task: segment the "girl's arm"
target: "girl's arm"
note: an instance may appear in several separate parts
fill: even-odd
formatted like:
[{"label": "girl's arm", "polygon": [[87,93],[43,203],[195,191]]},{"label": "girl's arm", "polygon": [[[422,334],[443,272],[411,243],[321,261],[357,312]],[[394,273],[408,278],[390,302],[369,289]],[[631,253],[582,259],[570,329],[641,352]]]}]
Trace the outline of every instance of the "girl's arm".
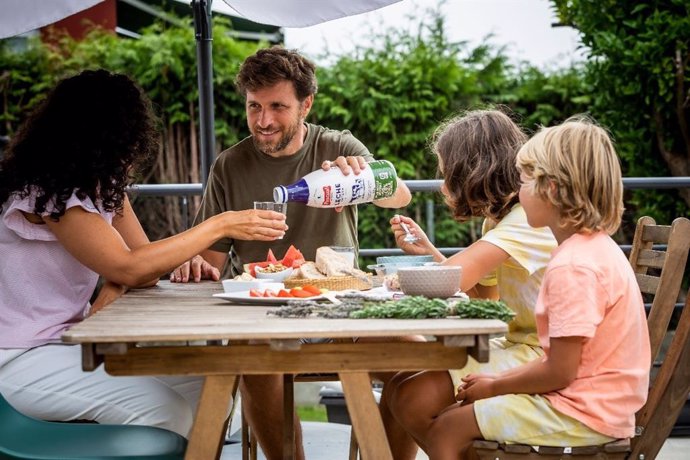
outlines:
[{"label": "girl's arm", "polygon": [[487,242],[479,240],[472,244],[464,250],[455,254],[443,262],[444,265],[457,265],[462,266],[461,285],[461,291],[466,292],[477,286],[477,291],[483,298],[491,298],[495,295],[497,298],[497,293],[494,289],[476,285],[480,280],[497,268],[510,257],[509,254],[499,247]]},{"label": "girl's arm", "polygon": [[[116,228],[110,225],[98,214],[88,212],[78,206],[68,209],[57,223],[46,217],[45,222],[63,246],[79,261],[111,282],[127,286],[139,286],[161,276],[207,248],[217,240],[226,237],[239,239],[271,241],[284,234],[286,228],[284,215],[273,211],[253,210],[227,212],[217,215],[182,233],[159,241],[130,248],[123,237]],[[118,225],[128,237],[132,237],[132,223],[125,220]],[[141,242],[135,235],[134,240]],[[126,214],[121,217],[126,220]]]},{"label": "girl's arm", "polygon": [[[433,255],[435,261],[448,265],[462,265],[461,290],[465,292],[469,292],[471,296],[483,298],[498,299],[497,287],[486,287],[477,284],[482,278],[496,269],[505,261],[509,259],[509,254],[499,247],[481,240],[477,241],[464,250],[448,258],[442,255],[440,251],[432,244],[423,230],[413,219],[405,216],[395,216],[390,220],[391,228],[394,233],[396,244],[408,254],[423,255]],[[404,239],[406,234],[399,223],[404,222],[409,228],[412,234],[419,239],[413,243],[407,243]]]},{"label": "girl's arm", "polygon": [[464,379],[466,383],[458,390],[457,399],[466,404],[471,403],[477,400],[505,394],[544,394],[567,387],[576,378],[582,352],[584,337],[559,337],[550,339],[550,352],[548,357],[536,360],[493,377],[480,375],[470,376]]}]

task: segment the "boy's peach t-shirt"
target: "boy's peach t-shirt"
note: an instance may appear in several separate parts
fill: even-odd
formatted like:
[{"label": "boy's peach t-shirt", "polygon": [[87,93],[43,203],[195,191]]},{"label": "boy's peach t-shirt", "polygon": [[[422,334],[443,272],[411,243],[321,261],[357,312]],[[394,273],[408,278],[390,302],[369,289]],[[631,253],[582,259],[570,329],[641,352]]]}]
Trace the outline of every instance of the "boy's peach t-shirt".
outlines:
[{"label": "boy's peach t-shirt", "polygon": [[575,234],[562,243],[554,252],[546,271],[536,308],[537,328],[541,345],[548,358],[550,338],[579,336],[584,337],[581,360],[575,380],[566,388],[545,395],[555,409],[580,421],[597,432],[616,438],[633,437],[636,411],[642,407],[647,398],[651,357],[647,323],[640,291],[630,264],[616,243],[606,233],[598,232],[591,234]]}]

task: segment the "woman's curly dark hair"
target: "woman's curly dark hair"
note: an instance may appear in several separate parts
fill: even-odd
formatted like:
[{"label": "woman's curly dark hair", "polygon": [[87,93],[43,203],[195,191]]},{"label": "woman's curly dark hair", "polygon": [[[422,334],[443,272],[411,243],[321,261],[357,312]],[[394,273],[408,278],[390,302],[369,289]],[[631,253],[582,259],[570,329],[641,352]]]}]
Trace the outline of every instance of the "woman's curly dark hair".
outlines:
[{"label": "woman's curly dark hair", "polygon": [[157,120],[153,113],[150,100],[129,77],[104,70],[87,70],[59,82],[22,125],[9,143],[5,158],[0,163],[0,208],[13,193],[25,198],[34,189],[37,195],[34,213],[43,214],[48,203],[54,199],[55,209],[49,217],[57,221],[65,212],[65,202],[74,192],[81,199],[88,197],[104,211],[120,211],[123,205],[126,187],[131,181],[136,169],[158,149]]},{"label": "woman's curly dark hair", "polygon": [[520,184],[519,173],[516,166],[516,154],[527,138],[523,131],[504,112],[497,110],[476,110],[450,119],[438,127],[431,140],[431,149],[439,158],[439,171],[443,178],[448,195],[447,201],[455,219],[462,222],[475,217],[487,217],[498,221],[508,214],[513,205],[517,203]]}]

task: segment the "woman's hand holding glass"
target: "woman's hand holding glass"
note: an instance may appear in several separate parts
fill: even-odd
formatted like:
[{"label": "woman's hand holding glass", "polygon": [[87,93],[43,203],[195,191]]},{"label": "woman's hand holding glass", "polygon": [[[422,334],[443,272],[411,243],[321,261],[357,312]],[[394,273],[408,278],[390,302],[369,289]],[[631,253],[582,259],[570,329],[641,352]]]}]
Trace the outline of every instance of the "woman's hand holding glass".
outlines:
[{"label": "woman's hand holding glass", "polygon": [[246,240],[251,240],[272,241],[283,237],[288,228],[285,222],[286,215],[282,213],[274,211],[258,209],[250,209],[241,211],[228,211],[219,215],[223,217],[227,226],[224,235],[233,239]]}]

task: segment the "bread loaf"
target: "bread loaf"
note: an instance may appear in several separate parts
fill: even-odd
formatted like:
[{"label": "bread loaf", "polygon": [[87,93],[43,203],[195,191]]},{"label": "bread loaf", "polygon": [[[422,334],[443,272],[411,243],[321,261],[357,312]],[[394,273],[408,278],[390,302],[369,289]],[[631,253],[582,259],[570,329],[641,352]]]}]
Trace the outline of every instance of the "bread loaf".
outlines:
[{"label": "bread loaf", "polygon": [[298,270],[295,270],[295,272],[291,278],[310,279],[322,279],[326,277],[325,275],[320,272],[316,267],[314,262],[309,261],[301,265]]},{"label": "bread loaf", "polygon": [[329,277],[338,276],[345,276],[351,274],[353,270],[353,267],[350,261],[346,257],[327,246],[317,248],[315,259],[315,266],[319,271]]}]

